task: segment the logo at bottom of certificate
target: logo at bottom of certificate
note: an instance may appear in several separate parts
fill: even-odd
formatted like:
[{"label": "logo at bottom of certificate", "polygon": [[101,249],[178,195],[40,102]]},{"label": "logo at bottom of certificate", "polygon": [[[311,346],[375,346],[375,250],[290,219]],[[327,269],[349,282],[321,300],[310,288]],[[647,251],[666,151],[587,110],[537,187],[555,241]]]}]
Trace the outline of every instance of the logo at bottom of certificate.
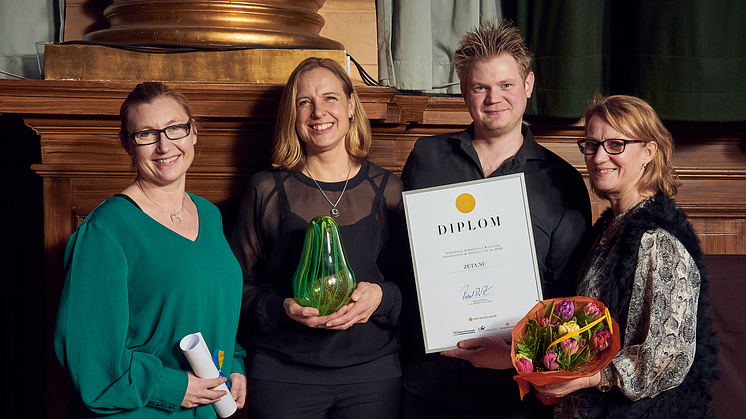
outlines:
[{"label": "logo at bottom of certificate", "polygon": [[460,336],[472,334],[485,333],[493,332],[499,329],[493,325],[479,325],[472,329],[468,329],[456,330],[452,331],[452,336]]}]

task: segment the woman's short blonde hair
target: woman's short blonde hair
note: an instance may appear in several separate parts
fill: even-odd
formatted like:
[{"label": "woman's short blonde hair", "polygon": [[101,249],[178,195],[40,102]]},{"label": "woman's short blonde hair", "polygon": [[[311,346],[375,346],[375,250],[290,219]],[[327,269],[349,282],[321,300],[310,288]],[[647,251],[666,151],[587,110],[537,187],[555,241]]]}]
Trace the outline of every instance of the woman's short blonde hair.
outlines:
[{"label": "woman's short blonde hair", "polygon": [[[653,108],[645,101],[636,97],[620,95],[606,97],[597,95],[585,112],[585,128],[587,133],[589,120],[596,114],[603,116],[610,125],[617,131],[633,139],[639,140],[645,143],[655,142],[657,146],[657,151],[638,182],[638,190],[645,191],[660,192],[670,198],[676,195],[680,182],[673,166],[674,139],[670,133],[661,121]],[[607,199],[606,194],[600,191],[591,183],[591,188],[596,195],[603,199]]]},{"label": "woman's short blonde hair", "polygon": [[354,120],[350,121],[350,127],[345,140],[345,146],[348,154],[355,164],[361,164],[368,159],[372,138],[370,125],[365,112],[349,77],[344,69],[333,59],[312,57],[304,60],[296,67],[290,76],[283,92],[280,102],[273,143],[272,158],[272,166],[276,168],[297,171],[302,170],[306,162],[305,143],[299,138],[295,126],[297,114],[296,102],[299,78],[305,72],[318,68],[324,68],[329,70],[340,80],[345,95],[349,101],[355,95]]}]

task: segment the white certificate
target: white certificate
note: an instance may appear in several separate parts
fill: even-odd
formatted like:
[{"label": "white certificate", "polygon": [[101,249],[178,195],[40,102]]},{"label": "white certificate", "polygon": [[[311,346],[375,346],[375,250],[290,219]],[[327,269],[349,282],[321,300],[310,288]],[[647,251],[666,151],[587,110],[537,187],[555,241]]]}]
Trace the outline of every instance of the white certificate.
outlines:
[{"label": "white certificate", "polygon": [[426,353],[433,353],[455,348],[458,342],[465,339],[494,335],[509,341],[513,326],[539,301],[543,300],[533,238],[532,226],[523,173],[405,192],[403,196],[416,282]]}]

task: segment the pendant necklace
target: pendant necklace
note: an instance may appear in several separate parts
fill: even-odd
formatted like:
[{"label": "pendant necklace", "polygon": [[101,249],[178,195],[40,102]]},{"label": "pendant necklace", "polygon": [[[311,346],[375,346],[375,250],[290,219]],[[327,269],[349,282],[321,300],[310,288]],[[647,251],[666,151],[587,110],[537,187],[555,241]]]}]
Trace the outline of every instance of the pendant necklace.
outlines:
[{"label": "pendant necklace", "polygon": [[623,214],[627,212],[633,205],[634,204],[640,199],[641,195],[641,193],[622,213]]},{"label": "pendant necklace", "polygon": [[345,184],[341,193],[339,197],[335,203],[332,203],[317,181],[311,175],[307,165],[304,166],[308,175],[313,181],[321,192],[324,197],[332,207],[331,211],[331,215],[336,219],[340,214],[339,210],[336,208],[345,192],[349,181],[349,176],[351,168],[351,165],[348,166],[348,170],[347,177]]},{"label": "pendant necklace", "polygon": [[170,214],[171,221],[175,226],[179,225],[182,221],[181,217],[177,216],[183,211],[184,207],[185,199],[182,200],[182,204],[181,208],[178,212],[174,213],[168,210],[157,203],[153,200],[146,194],[141,186],[139,181],[136,181],[137,185],[145,197],[158,207]]}]

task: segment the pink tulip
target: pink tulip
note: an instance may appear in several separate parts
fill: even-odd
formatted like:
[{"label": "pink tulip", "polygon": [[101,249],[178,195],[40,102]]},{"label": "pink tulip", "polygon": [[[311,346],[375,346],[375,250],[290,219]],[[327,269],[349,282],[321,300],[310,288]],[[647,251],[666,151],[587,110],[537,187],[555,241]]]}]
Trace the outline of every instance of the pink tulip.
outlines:
[{"label": "pink tulip", "polygon": [[516,360],[516,367],[519,372],[524,373],[530,373],[534,371],[534,367],[533,364],[530,359],[523,357],[520,358]]},{"label": "pink tulip", "polygon": [[557,359],[558,358],[558,354],[553,352],[548,352],[545,356],[543,360],[544,366],[550,370],[555,370],[559,367],[559,363]]},{"label": "pink tulip", "polygon": [[577,340],[573,339],[567,339],[560,342],[561,349],[565,355],[573,355],[577,353],[581,349],[581,345]]},{"label": "pink tulip", "polygon": [[600,310],[599,310],[598,306],[594,303],[588,303],[584,308],[585,313],[591,317],[593,319],[595,319],[598,315]]}]

